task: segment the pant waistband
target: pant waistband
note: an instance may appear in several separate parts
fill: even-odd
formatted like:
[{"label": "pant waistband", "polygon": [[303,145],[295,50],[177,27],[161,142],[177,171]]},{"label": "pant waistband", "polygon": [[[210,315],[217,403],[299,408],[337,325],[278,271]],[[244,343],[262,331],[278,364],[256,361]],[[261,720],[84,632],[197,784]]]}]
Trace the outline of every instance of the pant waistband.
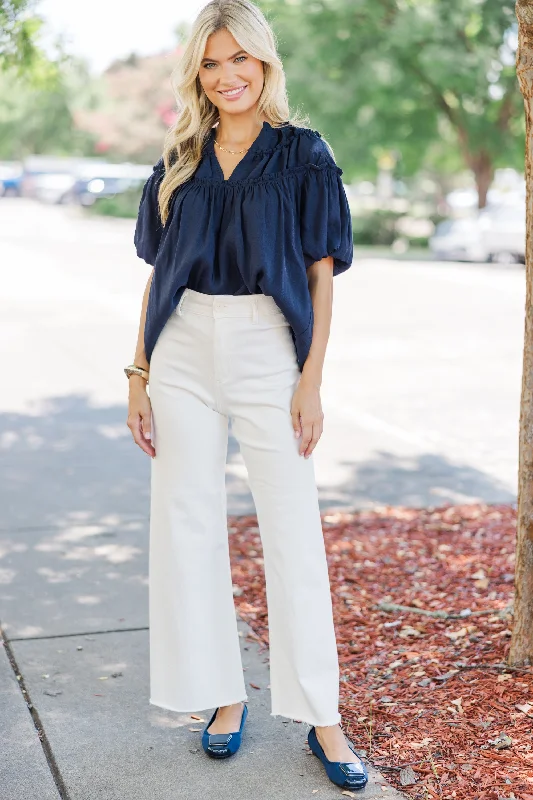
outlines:
[{"label": "pant waistband", "polygon": [[261,294],[239,295],[230,295],[222,294],[212,295],[185,288],[175,311],[180,315],[188,310],[194,313],[214,317],[249,317],[256,320],[259,316],[271,316],[275,314],[284,315],[272,296]]}]

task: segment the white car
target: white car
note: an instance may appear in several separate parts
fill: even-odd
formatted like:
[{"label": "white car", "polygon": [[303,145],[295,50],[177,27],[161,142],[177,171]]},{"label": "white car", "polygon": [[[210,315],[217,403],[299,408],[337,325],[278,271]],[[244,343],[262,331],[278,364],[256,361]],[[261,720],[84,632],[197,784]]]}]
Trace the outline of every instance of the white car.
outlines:
[{"label": "white car", "polygon": [[488,210],[480,215],[480,223],[482,227],[484,245],[491,261],[502,263],[525,263],[526,228],[525,205],[517,206],[510,205]]},{"label": "white car", "polygon": [[438,224],[433,235],[428,242],[435,259],[442,260],[512,263],[525,263],[525,206],[506,205],[482,210],[475,216],[445,221]]}]

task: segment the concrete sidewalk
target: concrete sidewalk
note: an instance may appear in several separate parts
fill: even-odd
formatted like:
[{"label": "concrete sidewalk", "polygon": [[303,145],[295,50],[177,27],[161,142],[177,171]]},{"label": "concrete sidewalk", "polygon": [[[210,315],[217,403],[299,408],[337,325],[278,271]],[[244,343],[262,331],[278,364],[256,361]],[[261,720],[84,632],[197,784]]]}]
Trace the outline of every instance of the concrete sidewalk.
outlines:
[{"label": "concrete sidewalk", "polygon": [[[58,797],[67,800],[142,800],[146,798],[200,800],[210,796],[220,800],[255,798],[259,800],[302,800],[309,797],[330,798],[339,796],[342,790],[329,782],[319,760],[307,753],[304,742],[310,726],[270,715],[268,652],[259,645],[246,623],[239,621],[250,712],[241,749],[234,758],[218,763],[208,758],[201,747],[199,730],[208,719],[207,712],[197,721],[188,714],[168,712],[148,704],[148,629],[111,629],[112,619],[107,630],[48,635],[41,638],[16,638],[7,644],[0,662],[2,719],[9,722],[3,728],[0,779],[5,800],[53,800]],[[370,768],[371,782],[358,798],[403,797]],[[46,615],[45,602],[38,613]]]}]

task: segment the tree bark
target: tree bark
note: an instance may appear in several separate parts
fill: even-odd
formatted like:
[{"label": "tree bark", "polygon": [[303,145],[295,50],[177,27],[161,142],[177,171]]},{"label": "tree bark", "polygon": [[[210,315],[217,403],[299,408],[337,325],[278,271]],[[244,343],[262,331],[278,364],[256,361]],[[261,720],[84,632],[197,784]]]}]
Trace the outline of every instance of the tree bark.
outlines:
[{"label": "tree bark", "polygon": [[519,25],[519,42],[516,62],[517,74],[524,101],[526,121],[526,142],[525,163],[526,187],[526,295],[523,367],[520,414],[518,496],[517,536],[514,613],[513,631],[508,661],[513,666],[533,664],[533,285],[533,56],[533,0],[517,0],[516,13]]},{"label": "tree bark", "polygon": [[491,157],[484,149],[468,157],[468,163],[474,174],[478,193],[478,209],[486,208],[488,191],[492,182],[494,175],[494,169]]}]

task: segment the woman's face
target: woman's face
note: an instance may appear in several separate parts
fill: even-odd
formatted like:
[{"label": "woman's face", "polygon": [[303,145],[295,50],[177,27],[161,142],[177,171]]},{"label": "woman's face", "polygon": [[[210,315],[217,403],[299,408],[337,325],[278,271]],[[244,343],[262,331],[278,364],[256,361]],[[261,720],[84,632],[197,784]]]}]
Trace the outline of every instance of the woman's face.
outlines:
[{"label": "woman's face", "polygon": [[[257,104],[263,88],[264,77],[263,62],[243,50],[227,29],[221,29],[208,37],[207,42],[199,72],[199,79],[207,96],[220,111],[228,113],[241,113],[248,110]],[[233,95],[224,94],[224,90],[238,89]]]}]

